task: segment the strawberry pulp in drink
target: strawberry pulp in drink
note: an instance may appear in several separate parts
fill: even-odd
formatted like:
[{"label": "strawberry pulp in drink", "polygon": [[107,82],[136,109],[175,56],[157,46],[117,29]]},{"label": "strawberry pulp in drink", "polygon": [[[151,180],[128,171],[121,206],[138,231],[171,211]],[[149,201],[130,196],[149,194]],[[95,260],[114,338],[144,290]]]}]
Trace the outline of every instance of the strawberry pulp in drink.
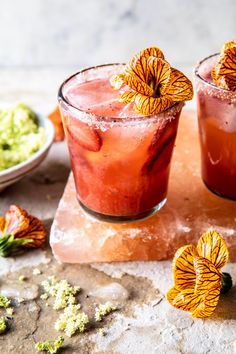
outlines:
[{"label": "strawberry pulp in drink", "polygon": [[78,199],[81,204],[89,213],[102,220],[115,221],[121,221],[134,220],[149,216],[162,207],[166,199],[171,158],[176,136],[180,112],[182,107],[181,103],[160,114],[148,117],[142,116],[133,110],[133,104],[126,105],[118,101],[121,92],[112,89],[109,81],[109,77],[120,70],[121,65],[109,65],[87,70],[74,76],[66,81],[60,89],[59,100],[71,161]]},{"label": "strawberry pulp in drink", "polygon": [[201,149],[202,177],[208,188],[217,194],[232,199],[236,199],[236,93],[232,91],[228,91],[214,85],[211,76],[211,71],[219,55],[214,55],[204,60],[203,60],[197,68],[195,74],[195,80],[197,91],[198,117]]}]

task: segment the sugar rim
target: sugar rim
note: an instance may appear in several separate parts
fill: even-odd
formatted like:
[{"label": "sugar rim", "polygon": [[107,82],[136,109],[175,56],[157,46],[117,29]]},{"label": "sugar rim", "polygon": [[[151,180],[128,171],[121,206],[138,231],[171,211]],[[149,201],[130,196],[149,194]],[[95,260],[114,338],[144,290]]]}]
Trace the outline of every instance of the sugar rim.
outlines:
[{"label": "sugar rim", "polygon": [[236,91],[233,91],[227,90],[214,84],[213,82],[210,82],[205,79],[200,75],[199,70],[202,64],[206,61],[213,57],[219,56],[220,54],[221,53],[217,53],[210,55],[201,60],[196,66],[194,71],[195,77],[211,88],[215,93],[216,94],[220,95],[219,97],[227,99],[236,99]]},{"label": "sugar rim", "polygon": [[75,115],[79,113],[80,114],[79,119],[85,122],[90,122],[90,124],[95,123],[104,123],[123,124],[128,122],[143,123],[147,122],[156,121],[163,118],[167,119],[167,118],[171,119],[176,113],[181,111],[182,107],[184,106],[184,102],[178,102],[166,110],[160,113],[146,116],[141,115],[136,117],[132,117],[126,116],[121,118],[115,117],[110,117],[98,115],[94,113],[88,112],[80,108],[73,105],[64,95],[63,90],[66,84],[75,77],[84,73],[91,70],[109,67],[118,66],[124,66],[124,63],[109,63],[107,64],[99,65],[85,68],[73,74],[64,81],[59,88],[58,95],[58,99],[59,105],[62,101],[66,104],[70,111],[72,111]]}]

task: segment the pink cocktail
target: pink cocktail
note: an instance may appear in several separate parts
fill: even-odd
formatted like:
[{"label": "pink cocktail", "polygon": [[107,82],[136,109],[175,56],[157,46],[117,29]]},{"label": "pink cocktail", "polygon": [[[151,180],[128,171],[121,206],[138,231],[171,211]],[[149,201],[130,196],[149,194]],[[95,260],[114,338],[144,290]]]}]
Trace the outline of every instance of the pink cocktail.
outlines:
[{"label": "pink cocktail", "polygon": [[142,116],[134,111],[132,103],[125,105],[117,100],[122,92],[112,89],[109,80],[112,75],[120,72],[124,65],[120,64],[111,64],[88,69],[75,74],[64,82],[59,91],[59,100],[71,161],[78,199],[82,207],[90,214],[102,220],[114,222],[130,221],[147,217],[161,208],[166,200],[171,158],[177,132],[179,116],[184,103],[176,104],[164,112],[153,116]]},{"label": "pink cocktail", "polygon": [[212,80],[211,73],[213,66],[215,65],[219,55],[217,54],[204,59],[198,66],[195,71],[195,82],[197,94],[198,117],[201,149],[202,173],[203,180],[209,189],[215,193],[221,196],[236,200],[236,91],[229,91],[215,85]]}]

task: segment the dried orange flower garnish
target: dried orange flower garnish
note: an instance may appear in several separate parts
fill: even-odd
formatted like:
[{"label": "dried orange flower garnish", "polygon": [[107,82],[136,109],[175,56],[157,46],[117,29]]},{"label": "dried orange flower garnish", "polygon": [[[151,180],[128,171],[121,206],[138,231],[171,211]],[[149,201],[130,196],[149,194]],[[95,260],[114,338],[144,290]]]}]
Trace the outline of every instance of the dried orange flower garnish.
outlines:
[{"label": "dried orange flower garnish", "polygon": [[60,111],[58,105],[48,116],[50,120],[51,120],[54,125],[55,131],[55,139],[53,139],[57,142],[65,140],[64,139],[64,130],[61,117]]},{"label": "dried orange flower garnish", "polygon": [[201,318],[210,316],[214,311],[217,305],[221,293],[224,293],[230,289],[232,285],[231,276],[227,273],[222,273],[221,269],[227,262],[229,257],[229,253],[225,242],[221,235],[214,231],[209,231],[202,235],[198,242],[197,247],[190,244],[182,247],[178,249],[174,257],[172,267],[174,278],[174,287],[169,290],[167,294],[168,301],[176,308],[191,312],[192,316]]},{"label": "dried orange flower garnish", "polygon": [[151,47],[143,50],[136,55],[134,55],[126,66],[123,73],[113,76],[110,81],[113,88],[115,89],[119,89],[123,86],[125,91],[123,93],[120,97],[120,101],[126,103],[134,102],[134,110],[143,115],[157,114],[164,111],[178,102],[192,99],[193,95],[193,89],[191,81],[181,72],[171,67],[169,63],[165,60],[162,51],[156,47]]},{"label": "dried orange flower garnish", "polygon": [[44,245],[46,240],[46,231],[43,224],[40,220],[35,217],[30,215],[23,209],[15,205],[11,205],[9,209],[4,218],[2,216],[0,219],[0,256],[7,256],[19,250],[23,246],[29,248],[36,248],[40,247]]},{"label": "dried orange flower garnish", "polygon": [[220,53],[220,55],[215,65],[212,70],[212,78],[214,83],[218,86],[223,88],[227,90],[235,91],[236,89],[236,39],[225,44],[224,45]]}]

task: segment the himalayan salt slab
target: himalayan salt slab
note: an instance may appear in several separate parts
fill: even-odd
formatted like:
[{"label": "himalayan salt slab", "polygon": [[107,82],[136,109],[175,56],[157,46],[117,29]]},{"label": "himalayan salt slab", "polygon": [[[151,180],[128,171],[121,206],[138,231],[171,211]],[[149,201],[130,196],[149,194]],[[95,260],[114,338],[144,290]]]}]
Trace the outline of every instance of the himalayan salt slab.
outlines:
[{"label": "himalayan salt slab", "polygon": [[178,247],[188,243],[196,243],[200,235],[209,228],[212,227],[223,235],[229,247],[232,261],[236,261],[236,202],[226,200],[215,195],[208,190],[203,183],[200,176],[200,152],[198,140],[197,117],[195,112],[187,111],[182,114],[172,163],[167,204],[158,213],[146,220],[124,224],[114,224],[98,221],[87,215],[81,208],[76,200],[73,176],[70,176],[54,220],[51,231],[50,242],[54,255],[58,261],[72,263],[103,262],[138,260],[159,260],[170,259]]}]

